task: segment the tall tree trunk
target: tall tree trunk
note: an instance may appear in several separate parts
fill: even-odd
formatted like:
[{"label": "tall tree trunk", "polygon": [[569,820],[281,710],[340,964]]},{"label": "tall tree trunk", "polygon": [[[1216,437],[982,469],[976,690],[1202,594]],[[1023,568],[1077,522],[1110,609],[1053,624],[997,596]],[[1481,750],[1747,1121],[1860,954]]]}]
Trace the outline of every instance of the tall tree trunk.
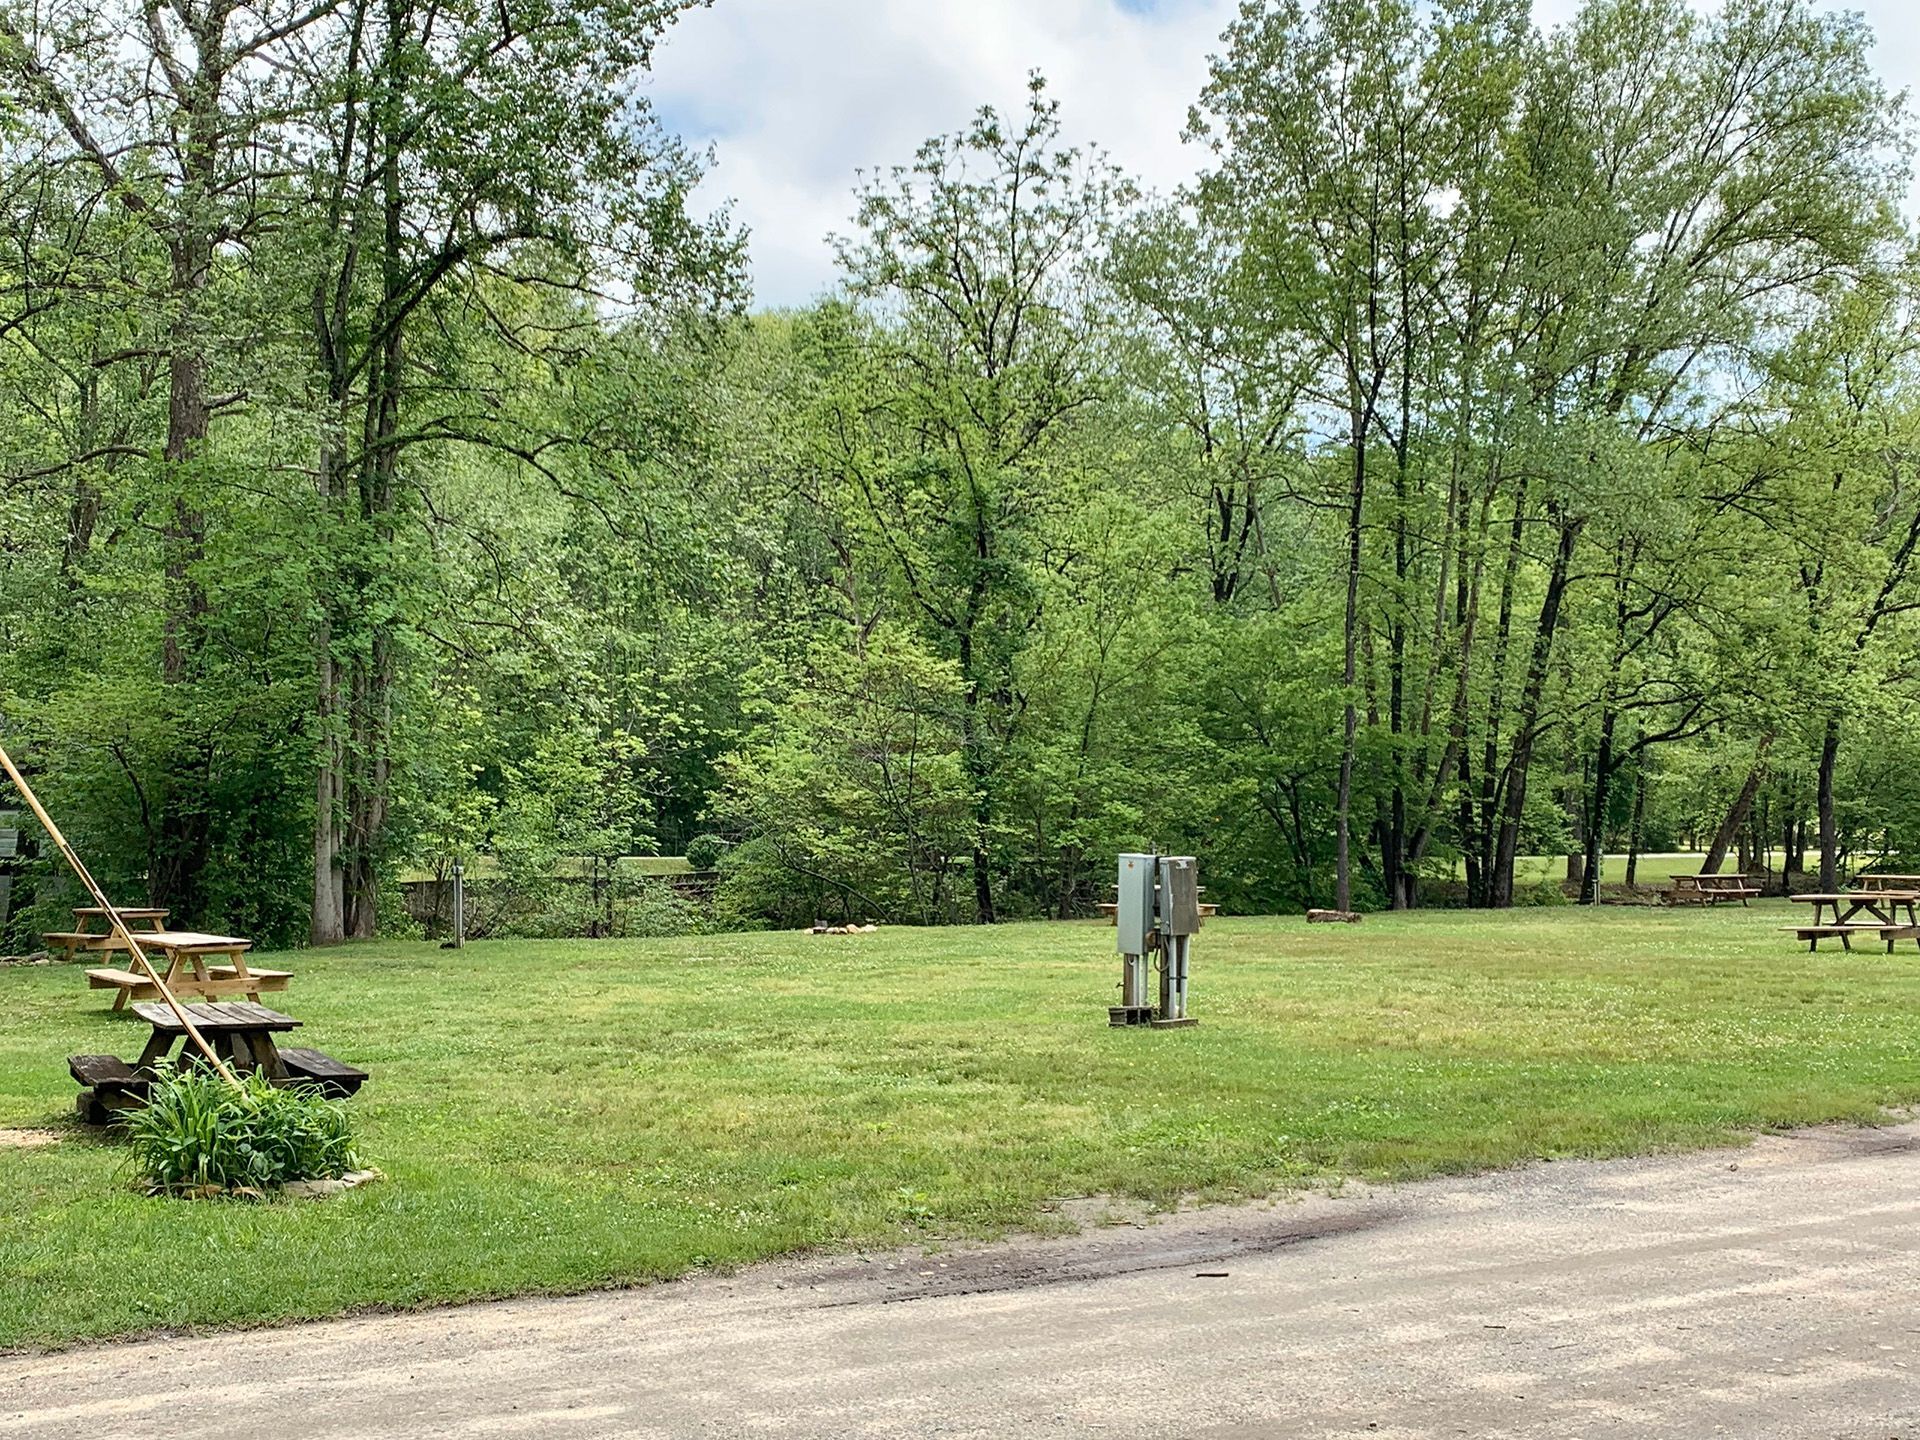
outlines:
[{"label": "tall tree trunk", "polygon": [[1343,684],[1345,692],[1343,742],[1336,799],[1337,832],[1335,909],[1351,910],[1351,798],[1358,724],[1356,697],[1358,646],[1358,595],[1362,553],[1362,527],[1366,472],[1366,438],[1364,421],[1357,417],[1352,438],[1354,449],[1347,519],[1346,583],[1343,634]]},{"label": "tall tree trunk", "polygon": [[[1525,531],[1525,513],[1528,483],[1523,475],[1516,486],[1514,507],[1503,566],[1490,671],[1490,680],[1479,782],[1479,800],[1474,838],[1483,890],[1479,903],[1491,907],[1501,904],[1497,862],[1497,817],[1501,800],[1499,751],[1506,673],[1511,643],[1513,613]],[[1511,902],[1511,882],[1505,903]]]},{"label": "tall tree trunk", "polygon": [[1829,715],[1825,726],[1817,778],[1817,808],[1820,861],[1819,890],[1832,894],[1838,886],[1838,839],[1834,795],[1834,779],[1840,740],[1840,725],[1837,715]]},{"label": "tall tree trunk", "polygon": [[1602,876],[1605,820],[1611,796],[1611,782],[1615,767],[1614,742],[1617,715],[1610,705],[1603,715],[1599,741],[1594,764],[1590,822],[1587,831],[1585,853],[1586,862],[1581,894],[1582,903],[1597,904]]},{"label": "tall tree trunk", "polygon": [[1628,849],[1624,873],[1624,882],[1630,890],[1637,882],[1637,867],[1644,831],[1644,816],[1647,788],[1646,768],[1644,763],[1636,766],[1634,797]]},{"label": "tall tree trunk", "polygon": [[1558,542],[1548,579],[1514,733],[1513,751],[1506,767],[1506,794],[1497,837],[1492,883],[1492,904],[1501,907],[1511,906],[1514,892],[1514,867],[1528,779],[1554,639],[1571,570],[1571,562],[1582,523],[1563,514],[1556,515]]},{"label": "tall tree trunk", "polygon": [[1731,807],[1715,834],[1702,865],[1702,873],[1718,873],[1727,853],[1744,826],[1756,795],[1764,779],[1767,742],[1763,741],[1758,755]]}]

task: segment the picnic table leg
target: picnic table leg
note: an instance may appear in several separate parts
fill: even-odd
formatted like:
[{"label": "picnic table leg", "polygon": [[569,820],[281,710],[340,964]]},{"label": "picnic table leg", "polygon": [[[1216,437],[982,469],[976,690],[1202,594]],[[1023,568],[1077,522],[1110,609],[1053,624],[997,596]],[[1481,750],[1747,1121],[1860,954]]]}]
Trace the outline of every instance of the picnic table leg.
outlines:
[{"label": "picnic table leg", "polygon": [[[227,955],[237,979],[252,979],[246,963],[245,951],[236,949]],[[250,987],[243,992],[252,1003],[261,1004],[261,993],[257,987]]]},{"label": "picnic table leg", "polygon": [[149,1072],[169,1054],[174,1041],[174,1036],[156,1027],[138,1059],[132,1068],[139,1072]]},{"label": "picnic table leg", "polygon": [[274,1038],[270,1032],[262,1031],[253,1035],[253,1044],[262,1072],[271,1080],[283,1080],[287,1078],[286,1068],[278,1053]]}]

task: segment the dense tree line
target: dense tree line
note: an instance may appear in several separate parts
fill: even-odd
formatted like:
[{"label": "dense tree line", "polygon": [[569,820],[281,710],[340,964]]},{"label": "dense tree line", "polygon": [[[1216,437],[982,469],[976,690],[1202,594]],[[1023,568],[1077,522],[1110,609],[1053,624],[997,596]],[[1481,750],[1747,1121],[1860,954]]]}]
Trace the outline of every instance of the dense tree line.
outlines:
[{"label": "dense tree line", "polygon": [[1516,857],[1561,853],[1584,899],[1598,898],[1606,855],[1692,846],[1787,877],[1920,850],[1914,260],[1899,208],[1909,165],[1902,114],[1872,76],[1862,22],[1794,0],[1596,0],[1548,34],[1520,0],[1249,0],[1223,40],[1189,124],[1201,173],[1176,196],[1144,197],[1100,155],[1068,147],[1044,84],[857,188],[836,292],[801,311],[750,312],[740,234],[687,211],[698,162],[649,116],[640,82],[682,1],[196,0],[140,4],[0,4],[0,721],[99,872],[198,923],[326,943],[392,923],[397,872],[479,854],[537,886],[559,857],[679,851],[706,831],[726,839],[722,911],[781,923],[844,913],[926,922],[1083,913],[1101,895],[1114,850],[1152,844],[1199,853],[1214,896],[1238,907],[1517,903],[1534,887]]}]

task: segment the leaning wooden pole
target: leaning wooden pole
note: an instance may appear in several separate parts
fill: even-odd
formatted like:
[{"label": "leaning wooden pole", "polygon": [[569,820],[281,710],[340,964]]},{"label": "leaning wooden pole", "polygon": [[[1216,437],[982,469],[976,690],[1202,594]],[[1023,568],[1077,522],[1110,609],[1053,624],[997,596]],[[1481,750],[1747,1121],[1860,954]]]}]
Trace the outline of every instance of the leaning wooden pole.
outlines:
[{"label": "leaning wooden pole", "polygon": [[43,806],[4,748],[0,745],[0,765],[26,802],[33,814],[107,918],[113,933],[129,951],[134,963],[142,969],[185,1030],[186,1035],[224,1079],[237,1086],[241,1083],[234,1073],[218,1055],[157,970],[122,917]]}]

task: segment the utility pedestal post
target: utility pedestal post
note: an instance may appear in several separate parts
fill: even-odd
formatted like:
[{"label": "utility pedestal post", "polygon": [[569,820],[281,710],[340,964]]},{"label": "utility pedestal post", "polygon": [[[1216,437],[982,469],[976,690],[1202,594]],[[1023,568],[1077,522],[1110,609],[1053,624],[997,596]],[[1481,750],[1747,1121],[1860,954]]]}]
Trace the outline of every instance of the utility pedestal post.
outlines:
[{"label": "utility pedestal post", "polygon": [[1149,995],[1149,952],[1154,945],[1157,856],[1133,853],[1120,855],[1115,915],[1117,932],[1116,947],[1123,960],[1122,1004],[1109,1007],[1110,1025],[1130,1025],[1148,1023],[1154,1010]]},{"label": "utility pedestal post", "polygon": [[1186,1013],[1191,937],[1200,927],[1197,870],[1193,857],[1162,857],[1159,863],[1159,925],[1161,948],[1160,1010],[1150,1023],[1162,1029],[1197,1023]]},{"label": "utility pedestal post", "polygon": [[[1108,1007],[1111,1026],[1145,1025],[1166,1028],[1196,1024],[1186,1012],[1191,938],[1201,926],[1195,858],[1128,853],[1119,856],[1115,906],[1116,948],[1122,958],[1121,1004]],[[1158,1005],[1150,997],[1150,961],[1157,955],[1160,974]]]}]

